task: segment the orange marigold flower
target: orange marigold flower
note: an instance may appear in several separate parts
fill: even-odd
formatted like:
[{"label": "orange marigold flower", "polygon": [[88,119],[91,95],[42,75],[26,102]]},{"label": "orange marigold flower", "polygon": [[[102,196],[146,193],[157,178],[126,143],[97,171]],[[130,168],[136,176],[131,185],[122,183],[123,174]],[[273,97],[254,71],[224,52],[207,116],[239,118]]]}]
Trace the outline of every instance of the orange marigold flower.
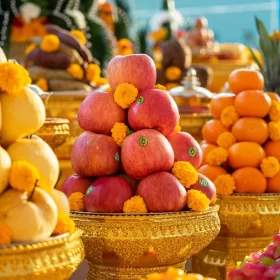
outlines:
[{"label": "orange marigold flower", "polygon": [[206,156],[206,162],[210,165],[220,165],[226,161],[228,157],[228,153],[226,149],[221,147],[219,147],[212,149]]},{"label": "orange marigold flower", "polygon": [[272,99],[272,104],[269,112],[269,116],[271,121],[280,121],[280,102],[273,100]]},{"label": "orange marigold flower", "polygon": [[92,64],[89,64],[86,70],[86,78],[88,81],[97,82],[100,78],[101,73],[101,69],[100,69],[99,65],[91,63]]},{"label": "orange marigold flower", "polygon": [[264,158],[261,162],[260,168],[261,166],[261,170],[266,178],[271,178],[275,176],[278,172],[280,168],[280,166],[277,158],[272,156],[271,156]]},{"label": "orange marigold flower", "polygon": [[269,122],[268,125],[269,132],[269,136],[271,140],[276,141],[280,140],[280,122],[279,122],[271,121],[273,122]]},{"label": "orange marigold flower", "polygon": [[129,108],[129,107],[136,99],[138,95],[138,90],[134,85],[127,83],[123,83],[119,85],[118,86],[114,93],[114,99],[116,103],[124,109]]},{"label": "orange marigold flower", "polygon": [[191,189],[187,192],[188,198],[188,204],[187,202],[188,208],[189,208],[194,211],[201,212],[206,211],[210,204],[210,201],[205,194],[204,194],[200,191]]},{"label": "orange marigold flower", "polygon": [[98,87],[108,84],[108,80],[106,78],[100,77],[99,77],[96,82],[96,86]]},{"label": "orange marigold flower", "polygon": [[67,72],[74,78],[78,80],[82,80],[84,76],[84,71],[82,67],[78,64],[72,64],[67,68]]},{"label": "orange marigold flower", "polygon": [[112,91],[111,87],[107,87],[109,88],[105,89],[105,92],[112,93]]},{"label": "orange marigold flower", "polygon": [[87,40],[86,41],[86,37],[82,31],[78,30],[71,30],[70,32],[72,36],[74,36],[81,44],[85,45]]},{"label": "orange marigold flower", "polygon": [[163,27],[159,29],[150,33],[149,36],[149,38],[156,42],[165,40],[168,34],[168,29]]},{"label": "orange marigold flower", "polygon": [[58,214],[58,218],[56,226],[53,232],[53,235],[56,236],[61,235],[66,233],[70,233],[70,234],[74,233],[75,229],[75,224],[73,220],[63,211],[59,211]]},{"label": "orange marigold flower", "polygon": [[224,174],[216,177],[215,181],[214,179],[214,184],[216,188],[216,191],[217,195],[223,196],[227,196],[232,194],[234,191],[236,187],[235,186],[235,182],[233,178],[230,174]]},{"label": "orange marigold flower", "polygon": [[31,43],[33,44],[28,45],[25,50],[25,54],[27,55],[33,51],[33,50],[37,48],[37,45],[35,43]]},{"label": "orange marigold flower", "polygon": [[165,91],[166,91],[166,87],[160,84],[158,84],[154,86],[155,89],[159,89]]},{"label": "orange marigold flower", "polygon": [[159,62],[155,62],[156,69],[160,70],[161,69],[163,68],[162,64]]},{"label": "orange marigold flower", "polygon": [[175,126],[174,132],[180,132],[181,131],[181,127],[178,123],[176,127]]},{"label": "orange marigold flower", "polygon": [[148,212],[146,206],[146,205],[142,197],[138,196],[135,196],[125,202],[124,204],[123,211],[125,213],[146,213]]},{"label": "orange marigold flower", "polygon": [[80,192],[73,192],[68,198],[70,209],[72,211],[83,211],[84,209],[84,194]]},{"label": "orange marigold flower", "polygon": [[7,245],[11,244],[12,240],[12,232],[10,228],[6,225],[4,223],[0,223],[0,245]]},{"label": "orange marigold flower", "polygon": [[217,141],[217,145],[220,147],[227,149],[236,142],[236,140],[234,136],[231,132],[226,131],[222,133],[218,136]]},{"label": "orange marigold flower", "polygon": [[130,131],[128,127],[124,123],[116,122],[111,130],[112,136],[112,137],[117,145],[121,147],[125,139],[129,134]]},{"label": "orange marigold flower", "polygon": [[221,114],[221,121],[223,125],[227,127],[231,127],[239,118],[239,116],[236,112],[234,106],[229,106],[225,108],[224,108]]},{"label": "orange marigold flower", "polygon": [[46,79],[42,78],[41,78],[34,84],[36,85],[43,91],[45,92],[48,91],[49,87],[48,89],[48,83]]},{"label": "orange marigold flower", "polygon": [[46,35],[43,39],[40,46],[41,50],[45,51],[46,52],[53,52],[57,51],[60,45],[60,41],[58,37],[56,35],[50,34],[48,35]]},{"label": "orange marigold flower", "polygon": [[175,66],[172,66],[168,67],[165,71],[165,77],[170,81],[176,81],[180,79],[182,74],[182,73],[181,69]]},{"label": "orange marigold flower", "polygon": [[176,162],[175,162],[172,169],[172,173],[182,184],[185,188],[189,188],[191,185],[195,184],[198,179],[198,174],[197,170],[193,167],[191,163],[183,161],[178,161]]}]

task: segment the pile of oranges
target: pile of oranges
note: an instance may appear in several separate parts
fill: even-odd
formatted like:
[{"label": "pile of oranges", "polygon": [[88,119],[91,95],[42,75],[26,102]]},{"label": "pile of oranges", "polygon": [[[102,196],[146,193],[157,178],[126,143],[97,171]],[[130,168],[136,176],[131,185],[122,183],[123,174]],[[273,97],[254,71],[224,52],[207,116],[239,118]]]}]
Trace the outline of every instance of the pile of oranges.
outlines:
[{"label": "pile of oranges", "polygon": [[280,154],[280,100],[277,94],[263,92],[264,86],[264,79],[261,73],[257,71],[249,69],[239,69],[232,72],[229,77],[228,82],[231,93],[225,93],[217,94],[211,102],[210,109],[213,119],[207,122],[203,128],[202,133],[204,140],[201,144],[203,155],[203,161],[201,166],[199,172],[211,179],[216,185],[218,194],[222,195],[226,195],[231,193],[223,193],[221,188],[226,187],[226,183],[232,183],[232,191],[240,193],[249,193],[280,192],[280,172],[279,168]]}]

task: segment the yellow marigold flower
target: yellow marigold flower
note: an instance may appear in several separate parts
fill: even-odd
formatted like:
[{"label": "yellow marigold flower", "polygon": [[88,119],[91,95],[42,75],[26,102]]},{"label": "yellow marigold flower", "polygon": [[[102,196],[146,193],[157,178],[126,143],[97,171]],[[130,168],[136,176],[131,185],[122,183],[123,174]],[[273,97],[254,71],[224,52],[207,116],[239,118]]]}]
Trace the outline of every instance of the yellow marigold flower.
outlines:
[{"label": "yellow marigold flower", "polygon": [[116,122],[111,130],[112,136],[112,137],[117,145],[120,146],[122,146],[123,143],[128,134],[129,130],[128,125],[127,127],[124,123]]},{"label": "yellow marigold flower", "polygon": [[26,47],[25,52],[26,56],[27,55],[33,51],[33,50],[37,48],[37,45],[34,43],[30,44],[30,45]]},{"label": "yellow marigold flower", "polygon": [[169,90],[176,87],[180,85],[179,83],[167,83],[166,86],[166,90]]},{"label": "yellow marigold flower", "polygon": [[215,184],[216,190],[217,195],[223,196],[227,196],[232,194],[234,191],[236,187],[235,186],[235,182],[233,178],[230,174],[225,174],[217,176],[213,183]]},{"label": "yellow marigold flower", "polygon": [[74,78],[78,80],[82,80],[84,76],[84,71],[82,67],[78,64],[72,64],[67,68],[67,72]]},{"label": "yellow marigold flower", "polygon": [[185,188],[189,188],[191,185],[195,184],[198,179],[198,174],[197,170],[193,167],[191,163],[183,161],[178,161],[176,162],[175,162],[172,169],[172,173],[182,184]]},{"label": "yellow marigold flower", "polygon": [[96,82],[96,86],[98,87],[108,84],[108,80],[106,78],[100,77],[99,77]]},{"label": "yellow marigold flower", "polygon": [[88,81],[97,82],[100,78],[101,73],[101,69],[100,69],[99,65],[91,63],[92,64],[89,64],[86,70],[86,78]]},{"label": "yellow marigold flower", "polygon": [[226,149],[221,147],[218,147],[213,149],[207,154],[206,158],[206,162],[210,165],[220,165],[226,161],[228,157],[228,153]]},{"label": "yellow marigold flower", "polygon": [[236,142],[236,140],[234,136],[231,132],[226,131],[222,133],[218,136],[217,141],[217,145],[220,147],[227,149]]},{"label": "yellow marigold flower", "polygon": [[175,81],[180,79],[182,74],[182,73],[181,69],[175,66],[172,66],[168,67],[165,71],[165,77],[170,81]]},{"label": "yellow marigold flower", "polygon": [[73,192],[68,198],[70,209],[72,211],[83,211],[84,209],[84,194],[80,192]]},{"label": "yellow marigold flower", "polygon": [[146,213],[148,212],[146,206],[146,205],[142,197],[138,196],[135,196],[125,202],[124,204],[123,211],[125,213]]},{"label": "yellow marigold flower", "polygon": [[20,191],[24,191],[31,192],[34,188],[40,177],[39,173],[36,167],[33,165],[25,161],[18,160],[18,161],[13,162],[13,163],[10,170],[9,177],[9,184],[11,187]]},{"label": "yellow marigold flower", "polygon": [[278,172],[280,168],[280,166],[277,158],[272,156],[271,156],[264,158],[261,162],[260,168],[266,178],[271,178],[275,176]]},{"label": "yellow marigold flower", "polygon": [[41,78],[35,83],[42,91],[46,91],[44,92],[48,91],[48,83],[46,79],[42,78]]},{"label": "yellow marigold flower", "polygon": [[56,226],[53,232],[53,235],[56,236],[61,235],[66,233],[70,233],[70,234],[74,233],[75,229],[75,224],[73,220],[63,211],[59,211],[58,214],[58,218]]},{"label": "yellow marigold flower", "polygon": [[227,127],[231,127],[239,118],[239,116],[236,112],[234,106],[229,106],[225,108],[224,108],[221,114],[221,121],[223,125]]},{"label": "yellow marigold flower", "polygon": [[7,245],[11,244],[12,240],[12,232],[10,228],[3,223],[0,223],[0,245]]},{"label": "yellow marigold flower", "polygon": [[274,141],[280,140],[280,122],[275,122],[273,121],[268,123],[269,135],[270,139]]},{"label": "yellow marigold flower", "polygon": [[81,44],[85,45],[87,40],[86,41],[86,37],[82,31],[78,30],[71,30],[70,32],[72,36],[74,36]]},{"label": "yellow marigold flower", "polygon": [[23,67],[22,66],[12,62],[6,62],[0,64],[0,89],[2,92],[11,93],[17,92],[21,90],[25,87],[31,84],[31,79],[30,79],[28,71]]},{"label": "yellow marigold flower", "polygon": [[280,121],[280,102],[273,100],[272,99],[272,104],[269,112],[269,116],[271,121]]},{"label": "yellow marigold flower", "polygon": [[118,40],[117,44],[118,46],[117,54],[120,55],[129,55],[134,53],[133,47],[133,43],[129,40],[125,38],[121,38],[123,39]]},{"label": "yellow marigold flower", "polygon": [[116,103],[124,109],[128,108],[136,99],[138,95],[138,90],[134,85],[127,83],[123,83],[121,84],[120,85],[119,84],[114,93],[114,99]]},{"label": "yellow marigold flower", "polygon": [[205,194],[204,194],[200,191],[190,189],[187,194],[188,196],[188,204],[187,202],[188,208],[189,208],[194,211],[201,212],[205,211],[209,206],[210,205],[210,201]]},{"label": "yellow marigold flower", "polygon": [[155,62],[156,69],[161,70],[162,68],[162,64],[159,62]]},{"label": "yellow marigold flower", "polygon": [[160,84],[158,84],[154,86],[154,89],[159,89],[165,91],[166,91],[166,87]]},{"label": "yellow marigold flower", "polygon": [[181,127],[178,123],[176,127],[175,126],[174,132],[180,132],[181,131]]},{"label": "yellow marigold flower", "polygon": [[60,40],[59,39],[56,35],[50,34],[48,35],[46,35],[43,39],[40,46],[41,50],[45,51],[46,52],[54,52],[58,50],[60,44]]},{"label": "yellow marigold flower", "polygon": [[109,88],[105,89],[105,92],[112,93],[112,91],[111,87],[107,87]]},{"label": "yellow marigold flower", "polygon": [[168,34],[168,30],[165,28],[163,27],[155,31],[150,33],[149,36],[149,38],[156,42],[165,40]]}]

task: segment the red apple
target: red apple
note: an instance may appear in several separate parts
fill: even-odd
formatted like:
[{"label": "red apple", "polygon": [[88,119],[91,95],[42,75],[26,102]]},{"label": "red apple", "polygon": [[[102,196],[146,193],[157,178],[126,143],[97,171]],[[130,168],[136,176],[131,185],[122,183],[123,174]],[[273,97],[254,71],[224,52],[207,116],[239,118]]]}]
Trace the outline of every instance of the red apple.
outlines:
[{"label": "red apple", "polygon": [[155,130],[149,129],[144,129],[146,130],[141,130],[130,135],[126,138],[122,146],[121,157],[122,163],[126,173],[131,177],[135,179],[141,179],[150,174],[159,171],[170,171],[174,163],[174,153],[172,148],[167,139],[159,132]]},{"label": "red apple", "polygon": [[87,177],[94,176],[94,177],[111,175],[117,172],[119,167],[119,163],[120,149],[115,142],[112,137],[106,135],[91,133],[93,132],[83,132],[77,139],[72,148],[71,159],[72,167],[77,174],[83,177]]},{"label": "red apple", "polygon": [[80,192],[84,194],[85,194],[88,188],[91,184],[93,180],[92,178],[83,177],[79,177],[81,176],[74,174],[76,175],[72,175],[65,179],[65,180],[62,184],[58,189],[59,190],[65,193],[65,194],[68,198],[72,193],[76,192]]},{"label": "red apple", "polygon": [[126,174],[125,173],[121,173],[120,175],[119,173],[119,177],[120,177],[126,180],[130,186],[134,195],[136,193],[136,189],[139,182],[136,180],[132,178]]},{"label": "red apple", "polygon": [[202,161],[202,151],[199,144],[198,143],[189,133],[183,132],[174,132],[167,136],[167,139],[171,145],[173,149],[175,157],[175,161],[186,161],[191,163],[195,168],[199,167]]},{"label": "red apple", "polygon": [[158,172],[150,175],[141,180],[137,188],[137,195],[141,196],[144,200],[146,204],[147,210],[150,212],[173,212],[182,210],[186,206],[187,202],[187,191],[183,186],[171,173],[165,172]]},{"label": "red apple", "polygon": [[216,195],[216,189],[214,183],[205,176],[199,173],[198,174],[198,179],[196,183],[190,186],[190,189],[192,189],[200,191],[205,194],[210,201],[212,201],[215,199]]},{"label": "red apple", "polygon": [[102,92],[93,92],[86,97],[82,103],[79,109],[77,117],[80,127],[84,130],[89,131],[100,134],[110,134],[113,126],[116,122],[124,122],[126,118],[126,114],[124,110],[114,101],[114,97],[112,93]]},{"label": "red apple", "polygon": [[123,208],[125,201],[129,199],[133,196],[132,191],[129,185],[125,179],[118,177],[101,177],[93,182],[87,191],[84,200],[84,204],[86,211],[92,212],[103,213],[119,213],[123,212]]},{"label": "red apple", "polygon": [[161,90],[155,89],[148,89],[140,92],[136,100],[130,107],[128,113],[128,121],[131,128],[136,131],[143,129],[156,129],[166,136],[173,132],[175,128],[179,121],[179,112],[176,103],[172,97],[166,92]]},{"label": "red apple", "polygon": [[109,63],[107,67],[107,78],[110,85],[113,91],[115,90],[117,86],[123,83],[128,83],[132,84],[139,90],[150,89],[154,88],[156,81],[156,68],[153,60],[148,56],[144,54],[134,54],[130,55],[122,56],[117,56],[112,59]]}]

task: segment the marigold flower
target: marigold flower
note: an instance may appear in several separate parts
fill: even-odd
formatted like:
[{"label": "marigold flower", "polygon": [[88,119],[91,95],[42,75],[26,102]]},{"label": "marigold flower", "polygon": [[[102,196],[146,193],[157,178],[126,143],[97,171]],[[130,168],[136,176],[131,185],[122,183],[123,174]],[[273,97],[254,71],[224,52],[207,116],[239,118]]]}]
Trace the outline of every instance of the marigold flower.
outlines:
[{"label": "marigold flower", "polygon": [[174,132],[180,132],[181,131],[181,127],[178,123],[176,127],[175,126]]},{"label": "marigold flower", "polygon": [[33,44],[28,45],[25,50],[25,54],[27,55],[33,51],[33,50],[37,48],[37,45],[35,43],[31,43]]},{"label": "marigold flower", "polygon": [[117,46],[118,44],[117,54],[120,55],[129,55],[134,53],[133,47],[133,43],[129,40],[127,38],[123,38],[119,40],[118,39]]},{"label": "marigold flower", "polygon": [[270,107],[269,116],[271,121],[280,121],[280,102],[276,101],[277,100],[272,100],[271,109]]},{"label": "marigold flower", "polygon": [[221,147],[219,147],[212,149],[206,156],[206,162],[210,165],[220,165],[226,161],[228,157],[228,153],[226,149]]},{"label": "marigold flower", "polygon": [[123,211],[125,213],[146,213],[148,212],[146,206],[146,205],[142,197],[138,196],[135,196],[125,202],[124,204]]},{"label": "marigold flower", "polygon": [[41,78],[34,84],[37,85],[42,91],[46,91],[44,92],[48,91],[48,83],[46,79],[42,78]]},{"label": "marigold flower", "polygon": [[23,161],[19,160],[14,162],[13,163],[10,170],[9,177],[9,184],[11,187],[20,191],[24,191],[31,192],[34,188],[39,180],[40,176],[38,171],[36,167],[26,161]]},{"label": "marigold flower", "polygon": [[108,80],[106,78],[100,77],[99,77],[96,82],[96,86],[98,87],[108,84]]},{"label": "marigold flower", "polygon": [[107,87],[109,88],[105,89],[105,92],[112,93],[112,91],[111,87]]},{"label": "marigold flower", "polygon": [[112,137],[117,145],[121,147],[124,141],[128,134],[129,130],[128,125],[127,127],[124,123],[116,122],[111,130],[112,136]]},{"label": "marigold flower", "polygon": [[82,80],[84,76],[84,71],[82,67],[78,64],[72,64],[67,68],[67,72],[74,78],[78,80]]},{"label": "marigold flower", "polygon": [[189,208],[194,211],[201,212],[205,211],[209,206],[210,205],[210,201],[205,194],[204,194],[200,191],[191,189],[187,192],[188,198],[188,204],[187,202],[188,208]]},{"label": "marigold flower", "polygon": [[181,69],[175,66],[172,66],[168,67],[165,71],[165,77],[170,81],[175,81],[179,80],[182,74],[182,73]]},{"label": "marigold flower", "polygon": [[72,36],[74,36],[81,44],[85,45],[87,40],[86,41],[86,37],[85,35],[82,31],[78,30],[71,30],[70,32]]},{"label": "marigold flower", "polygon": [[189,188],[191,185],[195,184],[198,179],[198,174],[197,170],[193,167],[191,163],[183,161],[178,161],[176,162],[175,162],[172,169],[172,173],[182,184],[185,188]]},{"label": "marigold flower", "polygon": [[273,121],[268,123],[269,135],[270,139],[274,141],[280,140],[280,122],[277,122]]},{"label": "marigold flower", "polygon": [[166,91],[166,87],[160,84],[158,84],[154,86],[154,89],[158,89],[161,90]]},{"label": "marigold flower", "polygon": [[159,62],[155,62],[156,69],[161,70],[163,67],[161,63]]},{"label": "marigold flower", "polygon": [[236,142],[236,140],[234,136],[231,132],[226,131],[222,133],[218,136],[217,141],[217,145],[220,147],[227,149]]},{"label": "marigold flower", "polygon": [[138,90],[134,85],[127,83],[123,83],[121,84],[120,85],[119,84],[114,93],[114,99],[116,103],[124,109],[128,108],[136,99],[138,95]]},{"label": "marigold flower", "polygon": [[53,232],[53,235],[56,236],[61,235],[66,233],[70,233],[70,234],[74,233],[75,229],[75,224],[73,220],[63,211],[59,211],[58,214],[58,218],[56,226]]},{"label": "marigold flower", "polygon": [[0,223],[0,245],[7,245],[11,244],[12,240],[12,232],[10,228],[6,225],[4,223]]},{"label": "marigold flower", "polygon": [[168,30],[165,28],[163,27],[155,31],[150,33],[149,36],[149,38],[156,42],[165,40],[168,34]]},{"label": "marigold flower", "polygon": [[176,87],[180,85],[179,83],[167,83],[166,86],[166,90],[169,90]]},{"label": "marigold flower", "polygon": [[32,83],[28,72],[25,68],[18,64],[11,62],[0,63],[0,89],[2,92],[11,93],[17,92],[21,90],[25,87]]},{"label": "marigold flower", "polygon": [[84,209],[84,194],[80,192],[73,192],[68,198],[70,209],[72,211],[83,211]]},{"label": "marigold flower", "polygon": [[217,176],[213,183],[215,184],[216,190],[217,195],[223,196],[227,196],[232,194],[234,191],[236,187],[235,186],[235,182],[233,178],[230,174],[225,174]]},{"label": "marigold flower", "polygon": [[224,108],[221,114],[221,121],[223,125],[227,127],[231,127],[239,118],[239,116],[235,110],[234,106],[229,106],[225,108]]},{"label": "marigold flower", "polygon": [[277,158],[272,156],[271,156],[264,158],[261,162],[260,168],[266,178],[271,178],[275,176],[278,172],[280,168],[280,166]]},{"label": "marigold flower", "polygon": [[97,82],[100,78],[101,73],[101,69],[100,69],[99,65],[91,63],[92,64],[89,64],[86,70],[86,78],[88,81]]},{"label": "marigold flower", "polygon": [[40,46],[41,50],[45,51],[46,52],[54,52],[58,50],[60,44],[60,40],[59,39],[56,35],[52,34],[48,34],[50,35],[46,35],[43,39]]}]

